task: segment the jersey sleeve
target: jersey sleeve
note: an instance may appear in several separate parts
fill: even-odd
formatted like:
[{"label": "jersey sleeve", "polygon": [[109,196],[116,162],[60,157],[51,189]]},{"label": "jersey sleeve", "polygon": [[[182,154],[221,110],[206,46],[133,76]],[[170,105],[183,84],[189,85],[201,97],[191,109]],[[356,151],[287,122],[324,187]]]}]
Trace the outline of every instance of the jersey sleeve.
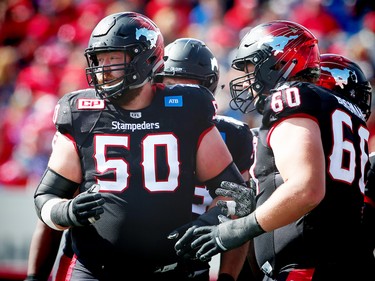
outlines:
[{"label": "jersey sleeve", "polygon": [[58,102],[55,108],[54,117],[53,121],[55,125],[57,130],[63,134],[71,132],[73,128],[72,120],[71,103],[71,94],[67,94],[62,97]]},{"label": "jersey sleeve", "polygon": [[217,108],[218,110],[216,99],[208,89],[204,87],[200,87],[198,88],[200,93],[197,94],[199,99],[198,101],[197,101],[201,108],[199,109],[200,113],[198,116],[199,116],[204,124],[207,124],[207,127],[211,127],[214,125],[213,120],[217,113]]},{"label": "jersey sleeve", "polygon": [[253,162],[253,136],[249,128],[245,123],[241,128],[241,132],[239,135],[239,141],[238,146],[240,147],[241,151],[235,158],[234,156],[234,161],[241,173],[247,170],[249,170]]},{"label": "jersey sleeve", "polygon": [[251,131],[247,124],[231,117],[218,115],[215,119],[217,128],[219,129],[220,133],[226,144],[233,158],[234,162],[240,171],[241,173],[249,169],[253,161],[252,155],[253,153],[253,136]]},{"label": "jersey sleeve", "polygon": [[211,92],[207,88],[196,85],[189,85],[191,84],[184,85],[180,84],[173,87],[174,91],[173,94],[176,96],[183,96],[183,104],[181,114],[183,114],[186,121],[187,122],[194,125],[194,131],[197,131],[201,133],[209,128],[214,126],[214,122],[213,120],[216,115],[217,111],[217,103],[215,98]]}]

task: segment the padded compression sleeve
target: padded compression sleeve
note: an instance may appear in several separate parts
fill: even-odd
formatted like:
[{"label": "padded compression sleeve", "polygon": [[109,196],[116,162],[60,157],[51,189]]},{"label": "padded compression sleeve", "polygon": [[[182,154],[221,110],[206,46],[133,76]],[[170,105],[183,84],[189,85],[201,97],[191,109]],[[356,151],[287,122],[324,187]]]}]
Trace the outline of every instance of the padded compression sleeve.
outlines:
[{"label": "padded compression sleeve", "polygon": [[209,193],[213,199],[214,198],[217,197],[215,191],[220,185],[222,181],[226,181],[233,182],[246,186],[246,184],[243,178],[236,165],[233,162],[227,166],[220,174],[213,178],[205,182],[206,188],[208,189]]},{"label": "padded compression sleeve", "polygon": [[43,221],[41,213],[44,205],[50,200],[49,204],[60,202],[62,198],[66,198],[70,199],[74,197],[73,196],[79,185],[79,184],[69,180],[55,172],[48,167],[47,167],[35,192],[34,197],[34,202],[37,214],[39,218]]}]

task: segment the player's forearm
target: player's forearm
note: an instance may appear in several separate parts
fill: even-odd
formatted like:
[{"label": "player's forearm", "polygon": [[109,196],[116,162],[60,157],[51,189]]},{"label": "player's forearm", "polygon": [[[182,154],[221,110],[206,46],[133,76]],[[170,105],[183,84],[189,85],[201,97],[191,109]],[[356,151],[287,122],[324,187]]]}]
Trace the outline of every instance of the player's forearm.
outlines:
[{"label": "player's forearm", "polygon": [[52,270],[55,259],[59,246],[61,238],[62,232],[58,231],[55,231],[48,227],[42,222],[38,220],[35,232],[34,232],[30,246],[30,249],[28,261],[27,275],[30,276],[32,275],[37,277],[39,281],[40,280],[47,280]]},{"label": "player's forearm", "polygon": [[227,274],[234,278],[233,279],[233,280],[237,280],[246,259],[249,245],[249,241],[241,246],[232,250],[225,252],[221,254],[221,260],[219,270],[219,277],[220,275],[221,274]]}]

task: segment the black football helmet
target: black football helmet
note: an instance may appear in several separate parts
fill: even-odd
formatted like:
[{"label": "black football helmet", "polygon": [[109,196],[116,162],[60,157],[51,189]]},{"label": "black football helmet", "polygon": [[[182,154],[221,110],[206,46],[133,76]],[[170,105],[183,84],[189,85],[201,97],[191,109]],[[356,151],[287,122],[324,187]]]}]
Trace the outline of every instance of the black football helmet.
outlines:
[{"label": "black football helmet", "polygon": [[[86,76],[90,86],[94,86],[97,93],[102,99],[117,98],[124,94],[125,90],[139,88],[152,79],[155,73],[159,71],[163,67],[164,41],[161,32],[154,22],[145,16],[134,12],[122,12],[110,15],[101,20],[94,29],[91,35],[85,54],[88,64],[86,71]],[[130,56],[131,60],[129,63],[113,64],[111,65],[99,66],[97,54],[101,52],[112,52],[115,51],[121,51]],[[102,78],[100,83],[97,77],[101,74],[104,79],[104,73],[114,71],[123,71],[125,75],[107,82]]]},{"label": "black football helmet", "polygon": [[371,113],[371,108],[372,90],[371,85],[362,71],[358,64],[341,55],[333,54],[323,54],[320,56],[321,64],[320,62],[321,74],[317,84],[321,86],[332,90],[340,96],[357,105],[361,110],[366,121],[367,121]]},{"label": "black football helmet", "polygon": [[260,113],[263,111],[264,99],[268,95],[270,90],[275,87],[278,83],[289,80],[292,77],[319,78],[319,57],[318,40],[308,29],[296,23],[284,20],[276,20],[256,26],[245,35],[241,41],[234,59],[232,62],[232,68],[246,72],[246,64],[250,63],[255,66],[254,71],[234,79],[230,83],[230,89],[232,100],[230,105],[234,109],[238,109],[245,113],[255,110],[250,107],[257,96],[256,108]]},{"label": "black football helmet", "polygon": [[198,80],[200,84],[206,87],[214,93],[218,85],[219,71],[218,61],[211,51],[204,42],[193,38],[180,38],[169,44],[165,48],[164,61],[164,70],[156,75],[155,82],[161,82],[164,76],[185,78]]}]

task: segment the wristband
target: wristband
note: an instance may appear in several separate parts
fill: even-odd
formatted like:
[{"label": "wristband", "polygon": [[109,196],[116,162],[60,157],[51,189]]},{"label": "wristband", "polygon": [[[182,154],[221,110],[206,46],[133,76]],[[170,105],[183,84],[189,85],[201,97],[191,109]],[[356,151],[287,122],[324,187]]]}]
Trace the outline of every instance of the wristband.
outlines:
[{"label": "wristband", "polygon": [[66,227],[60,227],[56,225],[53,221],[51,217],[51,213],[54,206],[62,202],[67,201],[66,199],[56,198],[52,198],[54,199],[51,199],[44,204],[41,210],[41,218],[43,222],[51,228],[55,230],[62,231],[66,229],[68,228]]}]

